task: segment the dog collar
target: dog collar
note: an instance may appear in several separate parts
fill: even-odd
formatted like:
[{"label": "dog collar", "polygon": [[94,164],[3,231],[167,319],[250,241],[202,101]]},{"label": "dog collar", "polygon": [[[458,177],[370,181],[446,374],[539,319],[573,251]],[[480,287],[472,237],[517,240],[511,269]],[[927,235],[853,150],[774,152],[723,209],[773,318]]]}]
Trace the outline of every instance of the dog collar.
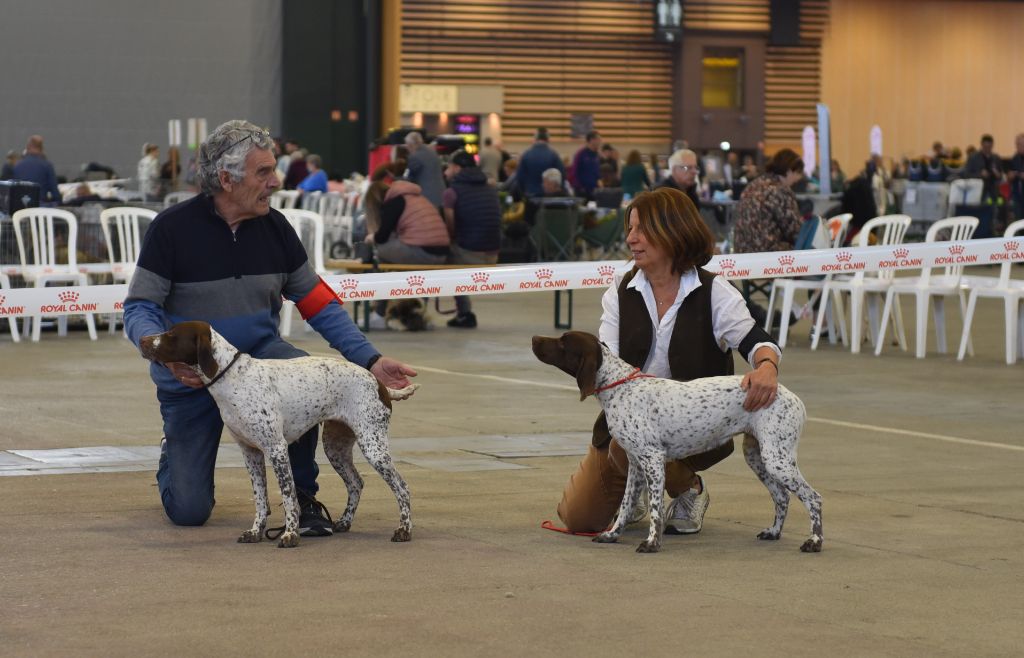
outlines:
[{"label": "dog collar", "polygon": [[613,388],[633,380],[644,378],[650,378],[654,377],[653,375],[642,373],[640,368],[638,367],[626,377],[596,389],[593,393],[593,395]]},{"label": "dog collar", "polygon": [[236,353],[232,359],[226,367],[219,372],[215,376],[206,386],[208,388],[216,383],[219,379],[223,377],[237,361],[240,357],[242,353],[240,350],[236,350]]}]

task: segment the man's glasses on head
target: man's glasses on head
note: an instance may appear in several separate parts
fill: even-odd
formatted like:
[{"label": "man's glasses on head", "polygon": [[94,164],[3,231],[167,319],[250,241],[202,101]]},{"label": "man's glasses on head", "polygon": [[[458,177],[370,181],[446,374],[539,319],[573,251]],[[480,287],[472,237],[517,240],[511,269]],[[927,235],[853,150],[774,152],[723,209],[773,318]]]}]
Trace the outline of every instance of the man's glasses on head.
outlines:
[{"label": "man's glasses on head", "polygon": [[245,136],[226,147],[219,152],[215,159],[222,156],[236,146],[254,138],[254,136],[259,135],[269,139],[270,135],[268,131],[264,130],[254,132],[250,132]]}]

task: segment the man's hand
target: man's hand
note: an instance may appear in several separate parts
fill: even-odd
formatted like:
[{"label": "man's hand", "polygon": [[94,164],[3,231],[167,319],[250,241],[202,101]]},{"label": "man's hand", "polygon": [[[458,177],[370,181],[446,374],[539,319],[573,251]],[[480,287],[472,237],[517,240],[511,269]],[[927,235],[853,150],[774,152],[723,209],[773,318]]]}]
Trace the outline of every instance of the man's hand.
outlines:
[{"label": "man's hand", "polygon": [[743,405],[746,411],[751,412],[768,406],[776,400],[778,384],[777,379],[778,375],[777,370],[771,363],[762,361],[757,369],[753,370],[745,375],[741,383],[741,389],[748,392]]},{"label": "man's hand", "polygon": [[402,389],[412,384],[407,377],[413,377],[417,375],[417,372],[409,366],[391,358],[382,356],[374,364],[369,371],[382,383],[386,386],[393,389]]},{"label": "man's hand", "polygon": [[204,384],[201,378],[196,373],[192,367],[184,363],[178,362],[170,362],[165,365],[174,375],[179,382],[191,388],[203,388]]}]

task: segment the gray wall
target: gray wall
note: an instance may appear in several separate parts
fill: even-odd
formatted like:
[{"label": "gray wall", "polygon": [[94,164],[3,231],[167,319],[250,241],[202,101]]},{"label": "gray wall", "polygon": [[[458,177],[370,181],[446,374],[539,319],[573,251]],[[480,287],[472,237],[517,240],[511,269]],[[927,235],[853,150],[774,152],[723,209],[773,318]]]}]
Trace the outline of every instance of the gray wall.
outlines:
[{"label": "gray wall", "polygon": [[[0,0],[0,15],[5,26],[0,31],[0,150],[22,149],[29,135],[37,133],[44,136],[46,151],[58,174],[73,179],[85,162],[94,161],[113,167],[120,177],[134,177],[143,142],[160,144],[162,162],[166,157],[168,119],[183,119],[183,142],[187,138],[184,119],[205,116],[210,130],[227,119],[246,118],[275,132],[281,117],[282,0]],[[190,155],[185,144],[182,154],[184,162]]]}]

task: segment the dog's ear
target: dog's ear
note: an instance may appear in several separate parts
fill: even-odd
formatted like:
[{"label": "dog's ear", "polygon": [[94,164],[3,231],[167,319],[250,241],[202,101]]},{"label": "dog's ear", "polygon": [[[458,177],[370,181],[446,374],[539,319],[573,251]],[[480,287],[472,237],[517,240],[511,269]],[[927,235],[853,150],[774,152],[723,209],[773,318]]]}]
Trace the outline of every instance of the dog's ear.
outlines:
[{"label": "dog's ear", "polygon": [[219,370],[219,366],[213,355],[210,332],[208,328],[205,331],[201,330],[196,333],[196,348],[197,362],[206,377],[212,379],[214,378]]},{"label": "dog's ear", "polygon": [[577,371],[577,383],[580,390],[581,402],[596,391],[596,379],[597,371],[599,366],[598,359],[591,354],[587,354],[582,357],[581,362]]}]

